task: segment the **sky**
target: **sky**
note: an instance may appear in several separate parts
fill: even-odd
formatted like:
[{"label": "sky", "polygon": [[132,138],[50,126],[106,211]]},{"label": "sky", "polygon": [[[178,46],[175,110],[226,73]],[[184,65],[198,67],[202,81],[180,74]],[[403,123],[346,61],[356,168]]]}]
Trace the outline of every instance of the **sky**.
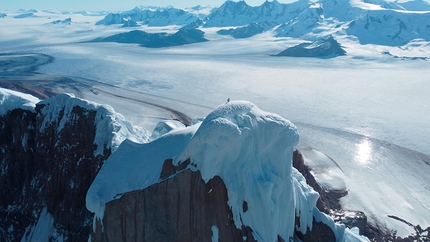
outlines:
[{"label": "sky", "polygon": [[[70,1],[48,0],[1,0],[0,6],[0,10],[5,10],[32,9],[44,10],[61,11],[77,11],[81,10],[94,11],[99,11],[103,10],[112,11],[122,11],[129,10],[137,6],[145,5],[152,6],[166,6],[171,5],[178,8],[192,7],[198,5],[204,5],[219,6],[223,4],[226,0],[184,0],[180,1],[174,0],[100,0],[76,0]],[[266,0],[245,0],[249,5],[254,6],[260,5]],[[291,2],[294,0],[278,0],[278,2],[285,3]]]}]

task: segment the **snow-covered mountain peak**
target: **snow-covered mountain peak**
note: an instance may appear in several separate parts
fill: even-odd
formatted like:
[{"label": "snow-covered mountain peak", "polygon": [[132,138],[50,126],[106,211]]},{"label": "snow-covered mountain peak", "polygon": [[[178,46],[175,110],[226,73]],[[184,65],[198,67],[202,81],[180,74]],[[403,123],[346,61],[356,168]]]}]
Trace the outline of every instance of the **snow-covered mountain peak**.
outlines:
[{"label": "snow-covered mountain peak", "polygon": [[219,8],[218,11],[225,13],[239,14],[245,12],[243,11],[248,11],[253,8],[244,1],[240,1],[236,2],[231,0],[228,0],[222,4]]},{"label": "snow-covered mountain peak", "polygon": [[[287,239],[292,238],[295,229],[305,233],[315,220],[324,223],[331,228],[338,241],[343,241],[346,231],[343,225],[335,225],[331,219],[315,208],[318,194],[307,185],[303,176],[292,167],[293,148],[298,143],[299,135],[296,127],[289,121],[278,115],[262,111],[254,104],[244,101],[232,101],[221,105],[212,112],[200,123],[184,128],[176,129],[147,144],[136,144],[129,141],[123,142],[119,148],[105,163],[88,191],[86,199],[87,208],[96,214],[96,218],[104,218],[105,204],[120,198],[123,193],[149,188],[163,181],[160,177],[166,160],[170,160],[173,165],[178,165],[187,160],[191,161],[187,168],[195,172],[199,171],[203,180],[207,182],[217,176],[224,182],[228,192],[228,204],[231,209],[234,223],[237,228],[244,226],[251,227],[254,238],[260,241],[275,241],[280,238]],[[300,226],[295,226],[296,216],[299,216]],[[180,172],[168,177],[172,180]]]},{"label": "snow-covered mountain peak", "polygon": [[215,9],[217,9],[213,6],[209,5],[198,5],[193,7],[187,8],[185,8],[184,11],[194,14],[200,17],[201,18],[203,18],[207,16]]}]

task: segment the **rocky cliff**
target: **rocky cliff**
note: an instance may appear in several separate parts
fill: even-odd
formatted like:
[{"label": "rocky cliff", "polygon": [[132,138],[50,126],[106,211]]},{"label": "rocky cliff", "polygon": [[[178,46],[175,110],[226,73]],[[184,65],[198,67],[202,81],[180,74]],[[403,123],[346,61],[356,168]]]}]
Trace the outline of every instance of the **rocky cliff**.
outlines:
[{"label": "rocky cliff", "polygon": [[[165,160],[162,175],[162,182],[153,185],[143,190],[134,191],[123,194],[120,199],[111,201],[106,206],[105,215],[102,222],[98,219],[96,230],[92,237],[93,241],[126,241],[130,240],[145,241],[209,241],[213,238],[217,238],[221,241],[255,241],[252,231],[249,227],[236,228],[232,217],[232,213],[227,203],[228,197],[226,186],[219,176],[213,178],[206,183],[202,178],[200,172],[193,172],[189,169],[185,169],[189,163],[189,159],[179,167],[172,166],[172,160]],[[243,208],[246,213],[246,202]]]},{"label": "rocky cliff", "polygon": [[[106,204],[103,220],[96,220],[96,229],[92,236],[92,241],[127,241],[131,240],[144,241],[215,241],[252,241],[256,241],[252,233],[252,228],[242,225],[241,229],[235,225],[231,208],[228,204],[228,193],[225,183],[218,175],[206,182],[203,180],[200,171],[194,172],[186,167],[190,164],[190,159],[178,166],[172,165],[172,160],[168,159],[164,163],[160,178],[160,182],[145,189],[125,193],[120,195],[122,197]],[[335,235],[331,228],[325,224],[314,219],[312,223],[312,229],[308,229],[305,234],[296,229],[294,240],[309,241],[336,241]],[[248,204],[245,200],[242,205],[243,214],[248,211]],[[302,162],[300,154],[297,150],[294,157],[297,159],[296,164]],[[295,221],[295,226],[300,227],[300,219],[298,214]],[[278,235],[278,241],[288,241]]]},{"label": "rocky cliff", "polygon": [[[123,130],[131,128],[120,124],[117,115],[104,107],[95,105],[67,95],[61,95],[55,98],[38,103],[34,110],[13,109],[0,116],[0,165],[1,169],[0,180],[2,187],[0,191],[0,241],[47,241],[45,240],[87,241],[92,227],[92,215],[85,207],[85,196],[88,188],[106,159],[116,147],[112,142],[112,138],[115,134],[112,129],[117,123],[118,130]],[[103,128],[99,128],[98,119],[104,119],[106,124],[111,124]],[[107,132],[103,139],[99,137],[101,132]],[[7,106],[7,96],[5,101],[3,97],[2,105]]]},{"label": "rocky cliff", "polygon": [[[163,162],[155,183],[143,189],[120,193],[105,204],[103,217],[97,217],[86,209],[86,194],[105,161],[126,137],[143,142],[148,138],[147,133],[133,126],[108,107],[95,104],[67,95],[60,95],[54,98],[39,102],[32,108],[11,108],[5,112],[0,112],[0,147],[1,171],[0,182],[4,185],[0,191],[0,241],[88,241],[124,241],[128,240],[161,241],[254,241],[262,238],[261,227],[264,222],[249,218],[265,210],[257,202],[275,202],[285,195],[277,192],[283,190],[291,193],[286,199],[294,204],[281,202],[268,209],[278,209],[279,205],[286,204],[276,213],[260,214],[271,219],[288,210],[286,216],[278,226],[293,229],[292,237],[285,236],[284,229],[274,230],[274,239],[281,241],[292,239],[304,241],[336,241],[342,228],[333,224],[313,208],[317,195],[303,184],[305,178],[293,171],[293,184],[302,184],[299,188],[279,187],[270,191],[273,195],[268,197],[259,195],[267,192],[267,183],[277,186],[276,181],[283,185],[282,174],[274,167],[261,173],[257,170],[279,165],[288,170],[288,162],[270,163],[260,166],[260,161],[249,160],[254,156],[243,159],[249,162],[239,169],[249,169],[250,173],[242,173],[243,177],[256,176],[255,185],[245,183],[235,189],[229,175],[240,175],[234,171],[237,162],[243,158],[243,154],[219,175],[208,178],[208,173],[213,170],[209,167],[203,168],[200,159],[207,159],[208,151],[178,164],[171,158]],[[295,133],[295,128],[277,116],[262,113],[250,104],[239,103],[229,108],[239,110],[239,118],[247,112],[263,117],[264,134],[246,135],[242,142],[250,142],[250,138],[261,136],[262,140],[256,139],[257,143],[244,146],[264,150],[273,145],[267,139],[272,140],[268,123],[291,135]],[[317,205],[322,211],[329,210],[334,203],[325,202],[330,199],[312,178],[299,152],[295,151],[292,157],[294,166],[308,178],[307,182],[323,195]],[[150,152],[156,152],[164,142],[176,136],[167,134],[148,144]],[[174,139],[166,148],[173,150],[180,148],[181,140]],[[240,206],[235,206],[232,202],[240,189],[249,191],[240,195]],[[239,119],[243,134],[256,123],[242,123],[245,119]],[[193,135],[192,148],[203,144],[198,135]],[[219,129],[214,135],[226,130],[214,122],[214,126],[204,126]],[[209,116],[218,122],[220,113],[216,112]],[[255,193],[251,193],[260,181],[263,186]],[[109,176],[108,181],[116,183],[124,182]],[[231,130],[221,134],[223,139],[229,138]],[[286,139],[275,144],[283,144],[296,142]],[[2,96],[2,108],[8,106],[7,101]],[[179,135],[183,142],[192,137]],[[265,162],[269,153],[260,156]],[[202,150],[191,148],[190,153]],[[139,177],[144,176],[133,167]],[[116,156],[124,158],[122,151]],[[134,153],[128,150],[129,154],[136,158]],[[132,173],[128,173],[129,177],[134,181]],[[160,156],[169,155],[159,151]],[[212,133],[206,130],[201,135]],[[128,166],[125,159],[122,166]],[[287,207],[296,206],[295,210]],[[308,211],[313,215],[308,218]],[[277,155],[269,159],[277,159]]]},{"label": "rocky cliff", "polygon": [[346,51],[342,47],[332,36],[327,36],[317,40],[311,43],[302,43],[292,47],[288,48],[275,56],[304,57],[309,57],[330,58],[345,55]]}]

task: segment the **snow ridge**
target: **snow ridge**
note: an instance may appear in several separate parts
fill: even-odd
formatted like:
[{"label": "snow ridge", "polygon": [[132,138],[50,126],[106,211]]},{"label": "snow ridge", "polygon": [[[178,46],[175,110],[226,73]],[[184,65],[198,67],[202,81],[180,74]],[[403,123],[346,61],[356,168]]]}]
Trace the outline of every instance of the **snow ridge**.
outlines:
[{"label": "snow ridge", "polygon": [[[292,169],[291,160],[294,146],[298,143],[299,137],[298,131],[293,124],[277,115],[263,112],[254,105],[247,102],[232,102],[219,107],[206,118],[190,142],[187,149],[182,156],[181,160],[191,156],[191,162],[196,164],[206,182],[218,174],[226,185],[229,192],[229,206],[231,206],[236,227],[240,228],[242,223],[253,228],[255,238],[260,241],[276,241],[278,235],[284,238],[292,237],[294,230],[294,212],[295,204],[292,187],[293,183],[291,176]],[[242,205],[245,201],[248,205],[249,211],[243,212]]]},{"label": "snow ridge", "polygon": [[77,98],[72,94],[60,94],[53,98],[39,102],[38,105],[43,105],[41,113],[46,117],[41,125],[41,131],[48,127],[50,123],[57,121],[60,117],[57,133],[63,129],[66,122],[80,118],[72,114],[74,107],[79,106],[89,110],[96,111],[96,117],[95,121],[96,129],[96,134],[94,142],[97,146],[97,148],[94,152],[95,156],[103,153],[104,148],[109,148],[114,152],[124,139],[130,139],[140,143],[147,142],[149,139],[149,134],[147,130],[133,125],[129,122],[120,114],[115,112],[111,106],[103,105]]},{"label": "snow ridge", "polygon": [[0,116],[2,116],[6,114],[9,110],[17,109],[18,108],[31,111],[34,111],[34,108],[39,101],[41,101],[39,99],[31,95],[18,92],[14,91],[8,89],[0,88]]}]

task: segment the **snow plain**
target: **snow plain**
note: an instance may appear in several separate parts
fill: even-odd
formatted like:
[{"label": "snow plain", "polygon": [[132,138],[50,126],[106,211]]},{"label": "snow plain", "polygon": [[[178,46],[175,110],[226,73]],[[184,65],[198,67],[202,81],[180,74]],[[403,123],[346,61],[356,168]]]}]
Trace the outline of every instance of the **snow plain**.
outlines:
[{"label": "snow plain", "polygon": [[[203,29],[210,42],[171,48],[149,49],[136,46],[110,43],[79,43],[98,37],[129,30],[121,29],[117,26],[94,26],[102,17],[40,13],[38,18],[12,19],[13,13],[7,13],[8,17],[0,19],[0,52],[5,54],[16,53],[39,53],[53,56],[55,61],[39,68],[38,72],[52,75],[69,77],[71,81],[69,88],[63,87],[66,91],[95,102],[111,105],[136,125],[152,130],[160,120],[169,119],[175,115],[160,106],[177,110],[193,118],[203,117],[228,98],[250,100],[264,110],[278,114],[291,121],[298,127],[301,138],[298,148],[314,148],[332,158],[341,168],[349,194],[341,201],[345,208],[364,211],[371,221],[376,222],[398,231],[398,235],[405,236],[413,232],[412,228],[386,216],[395,215],[415,225],[430,226],[430,168],[430,147],[428,143],[430,136],[430,61],[396,58],[381,53],[388,51],[398,56],[413,57],[428,57],[430,52],[429,44],[419,42],[401,48],[372,45],[361,45],[353,38],[341,35],[337,37],[347,52],[347,56],[333,59],[283,58],[269,56],[301,41],[296,39],[276,38],[269,32],[248,39],[238,40],[216,34],[217,28]],[[53,25],[51,21],[69,18],[73,19],[71,25]],[[152,28],[142,27],[149,31],[174,31],[178,26]],[[329,161],[326,167],[334,167]]]}]

